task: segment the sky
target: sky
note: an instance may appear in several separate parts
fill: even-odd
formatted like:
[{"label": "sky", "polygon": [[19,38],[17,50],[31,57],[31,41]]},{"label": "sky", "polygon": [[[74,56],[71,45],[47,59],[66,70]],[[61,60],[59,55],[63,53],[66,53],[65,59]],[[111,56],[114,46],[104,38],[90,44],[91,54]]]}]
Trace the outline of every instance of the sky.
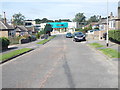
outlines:
[{"label": "sky", "polygon": [[[13,14],[19,13],[19,12],[25,16],[27,20],[28,19],[35,19],[40,18],[38,19],[47,18],[51,20],[66,19],[73,19],[77,13],[84,13],[84,14],[88,19],[90,16],[97,15],[101,15],[102,17],[106,17],[107,15],[107,0],[1,0],[0,3],[1,8],[0,10],[0,14],[4,15],[3,14],[3,12],[6,12],[6,15],[7,19],[11,19]],[[108,10],[110,15],[110,12],[113,12],[114,15],[117,16],[117,12],[118,2],[120,0],[108,0]]]}]

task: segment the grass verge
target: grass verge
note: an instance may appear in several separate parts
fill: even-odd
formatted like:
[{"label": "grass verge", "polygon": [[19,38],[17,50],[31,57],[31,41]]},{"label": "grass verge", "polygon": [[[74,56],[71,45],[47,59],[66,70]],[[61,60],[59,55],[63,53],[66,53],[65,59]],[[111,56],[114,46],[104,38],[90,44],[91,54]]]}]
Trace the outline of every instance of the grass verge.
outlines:
[{"label": "grass verge", "polygon": [[38,44],[43,44],[56,37],[56,35],[52,36],[50,38],[46,39],[43,40],[37,43]]},{"label": "grass verge", "polygon": [[[103,49],[97,49],[100,51],[104,54],[110,57],[111,58],[120,58],[120,52],[118,52],[118,51],[111,48],[105,48]],[[95,48],[105,47],[105,46],[98,43],[93,43],[89,44],[89,45]]]},{"label": "grass verge", "polygon": [[100,49],[100,51],[101,51],[106,55],[112,58],[120,58],[120,52],[119,52],[115,50],[110,48],[105,48],[107,49]]},{"label": "grass verge", "polygon": [[0,55],[0,61],[4,61],[5,60],[13,57],[26,52],[31,50],[33,49],[27,48],[22,48],[24,49],[14,50],[16,51],[11,51],[11,52]]},{"label": "grass verge", "polygon": [[89,45],[96,48],[104,47],[105,46],[98,43],[90,43]]}]

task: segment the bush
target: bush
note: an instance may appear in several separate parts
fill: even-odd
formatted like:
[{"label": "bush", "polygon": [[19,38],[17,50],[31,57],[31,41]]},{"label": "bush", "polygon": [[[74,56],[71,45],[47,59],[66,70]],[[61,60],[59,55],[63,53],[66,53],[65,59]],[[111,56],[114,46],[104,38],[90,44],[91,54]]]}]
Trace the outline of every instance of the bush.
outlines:
[{"label": "bush", "polygon": [[113,41],[114,42],[120,43],[120,30],[110,30],[108,36],[109,36],[109,40]]},{"label": "bush", "polygon": [[2,37],[0,39],[0,45],[2,45],[0,48],[1,49],[7,49],[9,44],[10,44],[10,42],[8,38]]}]

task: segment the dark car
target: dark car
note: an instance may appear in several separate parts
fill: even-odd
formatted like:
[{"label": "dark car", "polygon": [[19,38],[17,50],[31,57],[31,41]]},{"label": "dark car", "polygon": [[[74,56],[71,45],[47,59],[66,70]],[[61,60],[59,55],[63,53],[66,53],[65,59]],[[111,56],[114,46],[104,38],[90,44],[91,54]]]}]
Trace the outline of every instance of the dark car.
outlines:
[{"label": "dark car", "polygon": [[74,42],[79,41],[86,41],[86,35],[81,32],[75,32],[74,35],[73,41],[76,41]]},{"label": "dark car", "polygon": [[107,32],[103,33],[103,37],[106,41],[107,36]]},{"label": "dark car", "polygon": [[72,38],[74,36],[70,33],[67,33],[66,36],[66,38]]}]

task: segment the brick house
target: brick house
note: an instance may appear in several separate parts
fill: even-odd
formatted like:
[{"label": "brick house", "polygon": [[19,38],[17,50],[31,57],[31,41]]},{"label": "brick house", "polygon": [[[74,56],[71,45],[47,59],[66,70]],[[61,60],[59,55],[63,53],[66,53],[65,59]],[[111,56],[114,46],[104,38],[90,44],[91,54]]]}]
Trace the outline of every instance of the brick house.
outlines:
[{"label": "brick house", "polygon": [[0,21],[0,37],[14,37],[16,32],[15,31],[14,27],[13,27],[7,23],[3,22],[4,21]]},{"label": "brick house", "polygon": [[26,27],[24,26],[17,26],[15,27],[16,35],[17,36],[19,36],[28,35],[28,31]]}]

